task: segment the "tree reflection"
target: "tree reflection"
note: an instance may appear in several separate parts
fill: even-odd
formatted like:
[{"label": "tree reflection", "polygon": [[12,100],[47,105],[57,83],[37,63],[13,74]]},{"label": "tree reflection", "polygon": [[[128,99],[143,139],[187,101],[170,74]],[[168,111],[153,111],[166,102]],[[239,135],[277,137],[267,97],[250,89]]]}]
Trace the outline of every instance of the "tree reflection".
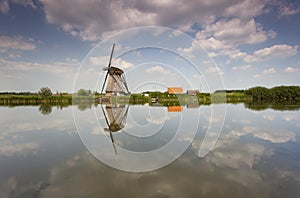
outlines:
[{"label": "tree reflection", "polygon": [[39,111],[42,113],[40,114],[47,115],[51,114],[52,110],[52,105],[48,104],[40,104],[39,107]]},{"label": "tree reflection", "polygon": [[279,111],[295,111],[300,110],[300,101],[291,100],[289,101],[276,101],[270,102],[259,100],[261,101],[250,102],[244,103],[244,106],[248,109],[254,110],[256,111],[260,111],[264,110],[271,109]]},{"label": "tree reflection", "polygon": [[77,104],[77,106],[78,110],[83,111],[87,110],[92,108],[93,103],[81,103]]}]

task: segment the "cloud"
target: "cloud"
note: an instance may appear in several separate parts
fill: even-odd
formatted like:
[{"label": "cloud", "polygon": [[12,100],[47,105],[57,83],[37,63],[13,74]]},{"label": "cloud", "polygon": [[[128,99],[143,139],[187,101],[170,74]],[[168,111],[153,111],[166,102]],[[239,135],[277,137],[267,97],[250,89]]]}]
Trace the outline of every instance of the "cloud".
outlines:
[{"label": "cloud", "polygon": [[246,1],[241,1],[225,9],[225,11],[224,15],[227,16],[237,16],[245,19],[262,14],[264,11],[265,4],[268,3],[268,0],[244,0]]},{"label": "cloud", "polygon": [[274,5],[278,7],[278,11],[280,16],[288,16],[297,14],[300,10],[300,6],[297,3],[297,1],[293,2],[285,1],[276,1],[272,2]]},{"label": "cloud", "polygon": [[267,120],[270,120],[271,121],[275,119],[275,116],[273,115],[263,115],[263,118]]},{"label": "cloud", "polygon": [[206,68],[205,73],[210,74],[220,74],[221,75],[225,73],[218,67],[216,66],[210,66]]},{"label": "cloud", "polygon": [[231,68],[234,70],[240,70],[245,71],[250,69],[253,67],[250,65],[243,65],[241,66],[236,66]]},{"label": "cloud", "polygon": [[2,67],[1,71],[22,71],[27,72],[40,71],[50,73],[70,73],[70,72],[74,73],[77,69],[79,63],[76,59],[72,59],[68,58],[61,62],[56,62],[47,64],[43,64],[34,62],[16,61],[11,61],[3,59],[0,58],[0,63]]},{"label": "cloud", "polygon": [[12,49],[15,50],[28,51],[36,49],[36,45],[29,39],[27,40],[25,39],[21,36],[16,36],[12,37],[8,36],[0,36],[0,51],[5,52]]},{"label": "cloud", "polygon": [[[95,66],[100,66],[104,67],[108,65],[109,59],[111,57],[107,56],[101,56],[97,57],[90,57],[89,60],[90,64],[94,65]],[[123,69],[127,69],[133,67],[134,65],[133,63],[126,61],[120,58],[115,58],[117,59],[113,59],[111,65],[112,63],[112,66],[118,67]]]},{"label": "cloud", "polygon": [[293,46],[292,46],[284,44],[280,45],[276,45],[258,50],[253,53],[252,55],[248,55],[244,57],[244,61],[247,62],[256,62],[268,60],[273,59],[284,58],[293,56],[297,54],[298,47],[297,45]]},{"label": "cloud", "polygon": [[155,114],[154,116],[152,115],[146,118],[146,119],[148,123],[156,124],[157,125],[161,125],[165,123],[166,121],[171,119],[171,117],[167,116],[162,117],[161,115],[156,116]]},{"label": "cloud", "polygon": [[[47,63],[42,63],[23,61],[13,61],[2,59],[0,57],[1,75],[1,82],[0,87],[2,90],[13,91],[22,91],[26,90],[31,91],[35,91],[42,86],[49,86],[53,90],[72,91],[72,87],[79,65],[78,61],[67,59],[61,62]],[[96,72],[94,72],[96,76]]]},{"label": "cloud", "polygon": [[277,72],[275,68],[272,67],[272,68],[267,69],[263,70],[263,74],[272,74]]},{"label": "cloud", "polygon": [[103,67],[108,65],[109,59],[111,57],[107,56],[102,56],[98,57],[90,57],[89,59],[89,63],[96,66],[98,65],[103,66]]},{"label": "cloud", "polygon": [[37,149],[39,146],[37,143],[33,142],[22,143],[14,144],[12,142],[8,141],[1,141],[0,148],[0,155],[8,156],[12,156],[18,154],[33,153],[37,151]]},{"label": "cloud", "polygon": [[205,48],[214,50],[219,49],[223,49],[232,48],[238,46],[242,44],[249,44],[260,43],[266,41],[268,37],[268,33],[263,30],[262,26],[258,23],[256,23],[254,19],[244,20],[240,18],[233,18],[228,20],[221,20],[209,25],[205,27],[205,29],[201,31],[196,34],[196,38]]},{"label": "cloud", "polygon": [[[173,1],[161,1],[157,0],[150,2],[146,0],[140,0],[124,1],[118,0],[112,1],[106,0],[100,1],[88,0],[84,1],[80,0],[67,0],[63,1],[57,0],[41,0],[48,23],[57,24],[65,31],[74,36],[78,36],[82,39],[92,41],[98,40],[112,33],[128,28],[146,25],[155,25],[173,27],[179,28],[181,30],[191,32],[193,24],[200,24],[204,25],[212,22],[218,17],[225,17],[229,18],[236,17],[240,17],[247,20],[263,13],[265,5],[268,1],[254,0],[241,0],[233,1],[229,0],[217,1],[202,1],[194,0],[187,3],[183,0]],[[73,9],[67,9],[71,7]]]},{"label": "cloud", "polygon": [[200,50],[204,50],[202,49],[201,48],[199,44],[201,44],[196,41],[193,41],[190,47],[184,48],[178,48],[177,50],[181,55],[186,57],[193,58],[195,57],[193,53],[194,52]]},{"label": "cloud", "polygon": [[229,140],[232,140],[240,138],[240,137],[248,135],[248,134],[253,136],[254,137],[274,143],[284,143],[290,141],[296,141],[296,136],[295,132],[287,130],[281,129],[282,128],[259,127],[250,125],[244,127],[240,130],[233,130],[229,132],[226,138]]},{"label": "cloud", "polygon": [[8,0],[0,0],[0,12],[4,14],[9,12],[9,7]]},{"label": "cloud", "polygon": [[260,78],[262,76],[260,74],[257,74],[253,75],[253,78]]},{"label": "cloud", "polygon": [[[214,164],[219,167],[228,167],[236,169],[239,169],[245,167],[252,168],[255,163],[255,160],[259,159],[261,156],[269,154],[268,153],[265,147],[261,145],[257,144],[244,144],[243,147],[240,143],[233,142],[228,145],[226,144],[213,151],[211,155],[209,155],[204,159],[208,162]],[[238,149],[235,148],[240,148]]]},{"label": "cloud", "polygon": [[244,127],[243,131],[249,134],[251,134],[255,137],[259,138],[260,139],[269,141],[273,143],[284,143],[290,141],[296,141],[296,136],[295,132],[283,130],[279,128],[264,128],[251,126],[247,126],[245,127]]},{"label": "cloud", "polygon": [[283,117],[285,121],[289,121],[296,120],[296,118],[292,115],[286,115]]},{"label": "cloud", "polygon": [[163,68],[164,67],[158,66],[154,66],[146,70],[146,73],[154,73],[169,74],[170,72],[170,71]]},{"label": "cloud", "polygon": [[298,13],[300,9],[299,10],[299,6],[297,9],[295,9],[285,6],[286,7],[282,7],[280,10],[280,14],[283,15],[293,15]]},{"label": "cloud", "polygon": [[200,40],[199,41],[199,42],[204,48],[208,50],[212,50],[225,49],[231,48],[233,47],[229,44],[228,44],[224,41],[218,40],[213,37],[211,37],[206,39]]},{"label": "cloud", "polygon": [[292,67],[288,67],[283,70],[283,71],[287,73],[292,73],[297,72],[300,70],[298,68]]},{"label": "cloud", "polygon": [[130,68],[134,66],[135,65],[131,63],[124,60],[120,58],[116,58],[118,59],[114,59],[112,62],[112,66],[113,65],[117,67],[121,67],[120,68],[126,69]]},{"label": "cloud", "polygon": [[7,0],[0,0],[0,12],[4,14],[8,13],[10,9],[9,4],[10,3],[18,4],[19,5],[26,6],[26,7],[28,6],[33,8],[37,8],[36,7],[33,1],[34,0],[9,0],[11,1]]},{"label": "cloud", "polygon": [[[230,59],[236,59],[243,58],[247,56],[247,54],[238,50],[238,46],[246,44],[253,44],[265,42],[269,38],[275,38],[277,33],[272,30],[265,31],[260,23],[257,23],[254,18],[232,17],[230,18],[224,18],[218,21],[203,25],[203,30],[197,32],[195,36],[196,40],[201,44],[201,46],[208,50],[211,57],[215,57],[220,55],[225,56],[229,56]],[[192,51],[198,49],[196,43],[193,42],[192,46],[188,48],[179,49],[179,51],[184,53],[192,57]]]}]

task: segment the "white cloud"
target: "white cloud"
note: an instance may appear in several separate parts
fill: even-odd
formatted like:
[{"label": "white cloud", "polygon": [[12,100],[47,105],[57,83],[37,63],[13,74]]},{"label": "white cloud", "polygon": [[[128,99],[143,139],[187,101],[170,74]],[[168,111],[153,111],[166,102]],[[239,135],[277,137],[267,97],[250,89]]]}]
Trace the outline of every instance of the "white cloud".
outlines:
[{"label": "white cloud", "polygon": [[[206,48],[214,50],[219,49],[233,48],[242,44],[249,44],[258,43],[266,41],[268,37],[268,33],[263,30],[262,26],[253,19],[244,20],[240,18],[234,18],[227,20],[221,20],[209,25],[205,27],[205,29],[201,31],[196,34],[196,39]],[[274,33],[271,35],[274,36]]]},{"label": "white cloud", "polygon": [[147,73],[154,73],[169,74],[170,72],[171,71],[164,69],[166,68],[164,68],[160,66],[154,66],[146,70]]},{"label": "white cloud", "polygon": [[267,69],[263,70],[263,74],[272,74],[277,72],[275,68],[272,67],[272,68]]},{"label": "white cloud", "polygon": [[18,50],[26,51],[30,50],[34,50],[36,47],[36,45],[30,40],[31,39],[27,40],[20,36],[11,37],[9,36],[0,36],[0,49],[3,53],[4,52],[11,49]]},{"label": "white cloud", "polygon": [[79,62],[75,59],[71,59],[67,58],[65,61],[61,62],[56,62],[47,64],[43,64],[34,62],[16,61],[11,61],[3,59],[0,59],[0,63],[2,67],[2,71],[25,71],[23,72],[32,71],[30,72],[37,71],[43,71],[49,73],[68,73],[72,72],[73,74],[77,69],[78,64],[79,66]]},{"label": "white cloud", "polygon": [[200,40],[199,41],[199,42],[202,46],[203,47],[208,50],[212,50],[225,49],[231,48],[232,46],[223,41],[215,39],[214,37],[209,37],[211,38]]},{"label": "white cloud", "polygon": [[[203,30],[196,33],[195,37],[197,41],[201,44],[201,46],[208,50],[211,57],[215,57],[219,55],[227,56],[231,59],[236,59],[243,58],[247,56],[247,54],[238,50],[238,46],[245,44],[251,44],[260,43],[265,41],[269,38],[274,38],[277,34],[273,30],[265,31],[261,24],[255,22],[254,18],[236,18],[226,18],[209,24],[203,25]],[[193,42],[192,46],[188,48],[179,49],[178,51],[186,54],[193,58],[192,53],[193,51],[198,49],[196,44],[197,43]]]},{"label": "white cloud", "polygon": [[295,116],[291,115],[286,115],[283,117],[285,121],[289,121],[296,120]]},{"label": "white cloud", "polygon": [[282,143],[290,141],[296,141],[296,135],[294,132],[290,131],[286,131],[279,128],[263,128],[251,126],[247,126],[242,130],[246,133],[251,134],[255,137],[272,142],[273,143]]},{"label": "white cloud", "polygon": [[[242,145],[237,143],[233,142],[228,145],[221,145],[221,147],[217,149],[212,152],[212,155],[208,155],[205,159],[207,162],[215,164],[216,166],[223,167],[228,167],[236,169],[244,167],[252,168],[255,163],[255,160],[259,158],[264,155],[268,154],[266,149],[264,146],[257,144],[246,144]],[[238,147],[240,149],[235,149]]]},{"label": "white cloud", "polygon": [[111,57],[107,56],[102,56],[98,57],[90,57],[89,59],[89,63],[96,66],[100,65],[101,66],[107,66],[109,61],[109,58]]},{"label": "white cloud", "polygon": [[298,70],[300,69],[293,67],[288,67],[284,69],[284,72],[288,73],[292,73],[300,71]]},{"label": "white cloud", "polygon": [[0,148],[0,155],[8,156],[12,156],[18,154],[24,154],[28,152],[33,153],[31,152],[36,152],[38,147],[39,147],[37,143],[33,142],[22,143],[14,144],[9,141],[1,141]]},{"label": "white cloud", "polygon": [[193,58],[195,57],[193,53],[194,52],[198,50],[202,50],[198,42],[197,41],[193,41],[191,46],[186,48],[178,48],[177,50],[181,55],[189,58]]},{"label": "white cloud", "polygon": [[298,47],[297,45],[293,46],[283,44],[281,45],[275,45],[271,47],[264,48],[256,51],[251,55],[248,55],[244,57],[244,61],[247,62],[257,62],[271,59],[275,59],[288,57],[293,56],[297,54]]},{"label": "white cloud", "polygon": [[117,67],[121,67],[120,68],[126,69],[130,68],[134,66],[135,65],[131,63],[124,60],[120,58],[116,58],[118,59],[114,59],[112,62],[112,66],[113,65]]},{"label": "white cloud", "polygon": [[154,25],[176,27],[184,31],[192,31],[192,25],[197,23],[204,25],[212,22],[218,17],[225,17],[229,18],[236,17],[240,17],[247,20],[263,13],[263,9],[267,0],[263,1],[259,0],[243,0],[233,1],[229,0],[217,1],[206,0],[202,1],[194,0],[187,3],[183,0],[173,1],[162,1],[158,0],[154,1],[140,0],[124,1],[118,0],[112,1],[106,0],[100,1],[88,0],[84,1],[80,0],[64,0],[63,2],[59,0],[40,0],[43,5],[47,21],[61,26],[63,30],[74,36],[79,36],[84,40],[97,40],[106,36],[110,33],[132,27],[147,25]]},{"label": "white cloud", "polygon": [[263,115],[263,118],[267,120],[270,120],[271,121],[275,119],[275,116],[273,115]]},{"label": "white cloud", "polygon": [[[90,64],[97,66],[101,66],[103,67],[108,65],[109,59],[111,57],[107,56],[100,56],[98,57],[90,57],[89,60]],[[117,59],[113,59],[111,65],[112,63],[112,66],[118,67],[123,69],[127,69],[132,67],[135,65],[130,62],[124,60],[120,58],[115,58]]]},{"label": "white cloud", "polygon": [[234,70],[243,70],[243,71],[251,69],[253,67],[250,65],[243,65],[241,66],[236,66],[231,68]]},{"label": "white cloud", "polygon": [[253,78],[260,78],[262,76],[260,74],[257,74],[253,75]]},{"label": "white cloud", "polygon": [[218,74],[222,75],[223,73],[223,72],[219,67],[215,66],[210,66],[206,68],[205,73],[210,74]]},{"label": "white cloud", "polygon": [[162,125],[163,124],[168,120],[170,120],[170,117],[164,116],[166,117],[153,118],[155,117],[147,117],[147,119],[146,120],[150,123],[158,125]]},{"label": "white cloud", "polygon": [[267,36],[271,38],[275,38],[277,35],[277,33],[275,31],[271,30],[269,30],[267,34]]},{"label": "white cloud", "polygon": [[244,0],[246,1],[241,1],[225,9],[225,16],[237,16],[243,18],[251,18],[251,17],[259,15],[263,13],[265,5],[268,1],[269,0]]}]

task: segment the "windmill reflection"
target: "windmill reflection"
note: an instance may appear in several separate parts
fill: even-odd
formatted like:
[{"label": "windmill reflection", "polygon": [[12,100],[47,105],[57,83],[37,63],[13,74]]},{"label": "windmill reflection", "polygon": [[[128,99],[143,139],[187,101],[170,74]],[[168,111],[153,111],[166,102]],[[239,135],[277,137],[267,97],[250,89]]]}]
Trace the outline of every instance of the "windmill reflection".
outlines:
[{"label": "windmill reflection", "polygon": [[121,130],[125,127],[126,123],[127,115],[129,107],[129,105],[111,104],[107,104],[104,109],[102,105],[101,106],[102,111],[105,118],[105,119],[107,126],[108,127],[103,129],[107,132],[109,132],[110,136],[113,146],[116,155],[117,153],[115,145],[115,141],[113,135],[114,132],[117,132]]}]

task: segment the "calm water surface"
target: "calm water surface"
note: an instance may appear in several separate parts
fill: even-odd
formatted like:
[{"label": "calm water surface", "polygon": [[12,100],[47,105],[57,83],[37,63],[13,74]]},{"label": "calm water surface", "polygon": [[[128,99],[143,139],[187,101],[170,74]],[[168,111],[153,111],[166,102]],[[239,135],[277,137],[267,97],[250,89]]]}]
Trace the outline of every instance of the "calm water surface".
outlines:
[{"label": "calm water surface", "polygon": [[[99,161],[87,150],[77,132],[73,118],[72,106],[60,110],[55,107],[51,108],[27,107],[0,107],[0,197],[168,197],[300,197],[300,110],[288,111],[276,111],[271,109],[256,111],[245,108],[243,104],[234,105],[226,104],[227,111],[224,126],[217,142],[209,153],[203,157],[199,155],[199,149],[210,122],[218,122],[218,119],[208,116],[212,106],[202,106],[198,108],[189,109],[184,107],[182,112],[168,112],[167,107],[129,106],[126,121],[119,131],[112,133],[116,145],[133,151],[146,152],[162,146],[172,138],[177,128],[182,115],[188,116],[189,120],[198,126],[196,136],[182,156],[170,164],[160,169],[142,173],[134,173],[116,170]],[[76,112],[83,115],[91,111],[95,111],[100,123],[106,124],[100,106],[91,108],[79,107]],[[110,145],[105,152],[115,155],[123,155]],[[193,115],[200,115],[200,119],[195,121]],[[141,137],[135,138],[130,133],[135,134],[139,133]],[[97,140],[97,129],[92,132]],[[186,131],[194,130],[186,126]],[[138,130],[142,127],[148,130]],[[157,129],[159,133],[152,134]],[[151,133],[151,138],[145,138]]]}]

